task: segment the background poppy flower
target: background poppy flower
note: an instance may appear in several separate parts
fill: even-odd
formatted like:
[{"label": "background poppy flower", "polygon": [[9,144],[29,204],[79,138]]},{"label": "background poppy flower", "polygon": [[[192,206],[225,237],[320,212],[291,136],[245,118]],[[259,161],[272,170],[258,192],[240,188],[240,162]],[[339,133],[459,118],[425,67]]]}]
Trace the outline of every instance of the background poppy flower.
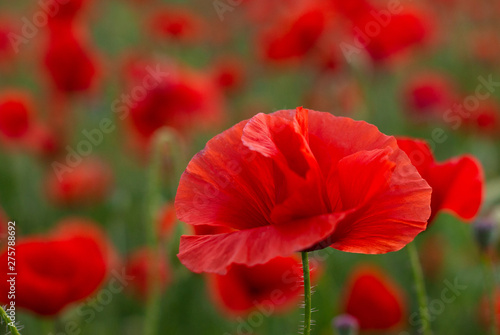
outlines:
[{"label": "background poppy flower", "polygon": [[317,42],[325,30],[327,17],[323,8],[314,6],[310,6],[302,10],[293,16],[288,15],[281,20],[276,22],[273,26],[261,33],[260,40],[263,55],[267,60],[274,61],[294,60],[303,58],[306,54],[314,48]]},{"label": "background poppy flower", "polygon": [[[233,264],[225,275],[209,275],[209,287],[212,298],[217,302],[221,309],[231,316],[246,315],[254,309],[262,308],[271,314],[275,312],[282,312],[289,308],[294,306],[300,301],[303,288],[303,276],[301,263],[299,259],[295,257],[277,257],[266,263],[250,267],[240,264]],[[313,269],[311,276],[315,277],[315,269]]]},{"label": "background poppy flower", "polygon": [[72,24],[62,24],[53,29],[49,35],[49,40],[44,57],[44,65],[51,81],[56,89],[62,93],[69,93],[85,91],[91,88],[94,83],[98,73],[97,61],[93,51],[85,44],[82,36],[76,27]]},{"label": "background poppy flower", "polygon": [[200,38],[203,32],[203,24],[202,19],[189,10],[181,8],[169,7],[167,8],[160,8],[155,11],[150,18],[150,23],[152,31],[158,36],[181,42],[192,42]]},{"label": "background poppy flower", "polygon": [[224,57],[216,62],[213,66],[212,75],[216,83],[223,89],[227,91],[234,91],[241,88],[244,84],[245,78],[244,64],[238,59],[234,57]]},{"label": "background poppy flower", "polygon": [[8,61],[12,59],[15,54],[15,50],[11,41],[10,34],[15,33],[16,31],[13,19],[9,16],[10,17],[0,17],[0,63]]},{"label": "background poppy flower", "polygon": [[28,94],[20,91],[9,91],[1,94],[0,99],[0,134],[7,139],[18,139],[26,135],[29,131],[33,123],[33,118],[35,117],[31,101],[31,99]]},{"label": "background poppy flower", "polygon": [[421,175],[429,184],[432,188],[432,202],[431,200],[432,213],[429,219],[429,223],[432,223],[439,211],[444,210],[449,211],[461,218],[467,220],[471,220],[475,217],[479,210],[483,199],[483,190],[484,178],[481,164],[472,156],[466,155],[455,157],[441,163],[436,162],[431,150],[425,141],[407,138],[398,138],[398,145],[408,156]]},{"label": "background poppy flower", "polygon": [[110,193],[113,181],[113,176],[110,167],[102,160],[95,158],[89,158],[84,160],[74,168],[68,168],[68,171],[64,170],[57,174],[52,170],[49,170],[45,180],[45,190],[48,198],[53,204],[65,206],[77,206],[97,204],[103,201]]},{"label": "background poppy flower", "polygon": [[477,108],[471,111],[469,116],[463,118],[464,124],[471,132],[482,135],[497,137],[499,133],[500,129],[500,109],[498,105],[495,101],[491,100],[481,101],[481,102]]},{"label": "background poppy flower", "polygon": [[177,222],[177,219],[173,203],[167,203],[161,207],[159,212],[158,219],[158,233],[160,239],[165,239],[169,237],[174,229]]},{"label": "background poppy flower", "polygon": [[54,158],[59,152],[61,148],[61,142],[56,136],[54,131],[45,125],[39,122],[37,122],[30,130],[28,134],[25,137],[23,142],[27,149],[37,155],[47,158]]},{"label": "background poppy flower", "polygon": [[63,1],[57,0],[47,0],[45,7],[53,9],[54,14],[48,15],[49,21],[49,27],[53,25],[66,24],[72,23],[85,7],[92,1],[88,0],[67,0]]},{"label": "background poppy flower", "polygon": [[404,93],[404,99],[409,109],[419,116],[432,116],[437,117],[442,116],[446,109],[450,108],[453,102],[457,101],[457,95],[451,83],[446,76],[436,73],[429,73],[427,74],[421,74],[411,79],[406,85]]},{"label": "background poppy flower", "polygon": [[342,251],[365,253],[382,253],[399,250],[425,229],[430,210],[430,188],[411,164],[407,156],[398,147],[395,139],[382,134],[373,126],[366,123],[301,108],[268,114],[259,114],[247,121],[243,121],[209,141],[206,147],[192,159],[182,176],[178,189],[175,203],[178,219],[192,225],[226,226],[237,231],[224,234],[182,237],[178,256],[182,263],[194,272],[211,272],[224,274],[233,262],[250,266],[264,263],[277,256],[287,256],[295,252],[331,246]]},{"label": "background poppy flower", "polygon": [[[112,264],[112,250],[103,232],[92,222],[80,219],[69,219],[64,221],[50,235],[18,238],[16,245],[16,306],[26,309],[43,316],[55,316],[70,304],[80,301],[92,294],[104,281]],[[2,265],[0,289],[0,300],[4,303],[8,302],[7,298],[9,289],[7,264],[8,250],[4,249],[0,256],[0,260]]]},{"label": "background poppy flower", "polygon": [[447,240],[442,235],[438,234],[428,235],[426,233],[426,237],[419,248],[419,257],[425,277],[430,279],[435,280],[439,279],[442,273],[445,262],[445,255],[448,244]]},{"label": "background poppy flower", "polygon": [[[380,62],[390,59],[413,47],[421,45],[429,39],[432,32],[432,26],[429,18],[424,12],[408,8],[400,13],[391,15],[389,24],[381,26],[374,16],[372,11],[367,12],[363,15],[358,15],[353,22],[353,27],[361,30],[364,35],[365,42],[364,47],[373,61]],[[378,23],[379,31],[378,35],[372,32],[368,33],[370,23]]]},{"label": "background poppy flower", "polygon": [[[223,109],[223,100],[222,93],[218,87],[207,74],[177,67],[166,65],[163,71],[168,74],[160,78],[154,78],[157,82],[154,87],[147,91],[145,98],[137,101],[131,106],[129,119],[131,127],[140,140],[148,141],[156,130],[164,126],[172,127],[184,133],[190,127],[196,125],[200,128],[209,127],[221,121]],[[134,78],[138,77],[139,73],[143,73],[142,80],[146,74],[145,66],[139,71],[134,73]]]},{"label": "background poppy flower", "polygon": [[165,289],[170,279],[170,272],[167,266],[166,259],[159,253],[146,248],[143,248],[135,251],[129,258],[126,265],[126,274],[132,278],[130,281],[130,286],[127,287],[133,295],[142,300],[147,300],[149,290],[151,286],[150,283],[154,275],[158,281],[161,292]]},{"label": "background poppy flower", "polygon": [[406,300],[400,287],[376,266],[365,266],[357,267],[349,277],[347,285],[347,293],[344,302],[344,311],[357,319],[361,330],[382,330],[387,331],[392,330],[402,323],[406,318]]}]

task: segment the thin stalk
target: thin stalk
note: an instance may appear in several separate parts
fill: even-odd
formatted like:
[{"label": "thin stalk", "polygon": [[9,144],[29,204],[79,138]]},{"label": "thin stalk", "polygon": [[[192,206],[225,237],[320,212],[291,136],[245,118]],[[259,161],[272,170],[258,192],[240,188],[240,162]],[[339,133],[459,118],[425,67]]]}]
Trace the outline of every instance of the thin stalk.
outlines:
[{"label": "thin stalk", "polygon": [[422,325],[422,331],[424,335],[431,335],[432,333],[430,326],[430,315],[428,307],[428,303],[423,273],[418,254],[415,242],[407,244],[407,248],[413,273],[414,280],[416,287],[418,301],[419,305],[419,309]]},{"label": "thin stalk", "polygon": [[309,266],[308,253],[304,251],[302,254],[303,276],[304,278],[304,309],[305,307],[304,315],[305,319],[304,320],[304,324],[303,335],[310,335],[311,325],[311,292],[310,271]]},{"label": "thin stalk", "polygon": [[489,256],[486,252],[482,252],[481,257],[485,279],[485,282],[488,299],[489,304],[490,320],[490,335],[498,335],[497,313],[495,304],[496,292],[495,275],[495,271],[493,262]]},{"label": "thin stalk", "polygon": [[[148,208],[147,237],[148,246],[155,255],[159,252],[159,242],[157,232],[157,217],[161,202],[161,179],[162,155],[163,149],[172,139],[168,130],[161,129],[157,132],[152,141],[151,160],[148,179],[148,189],[146,201]],[[158,332],[158,327],[161,305],[161,292],[157,267],[159,257],[155,257],[152,263],[153,267],[148,276],[149,281],[145,314],[144,335],[156,335]]]},{"label": "thin stalk", "polygon": [[20,335],[20,334],[15,325],[15,322],[11,321],[6,312],[2,306],[0,306],[0,315],[2,319],[7,325],[10,331],[13,335]]}]

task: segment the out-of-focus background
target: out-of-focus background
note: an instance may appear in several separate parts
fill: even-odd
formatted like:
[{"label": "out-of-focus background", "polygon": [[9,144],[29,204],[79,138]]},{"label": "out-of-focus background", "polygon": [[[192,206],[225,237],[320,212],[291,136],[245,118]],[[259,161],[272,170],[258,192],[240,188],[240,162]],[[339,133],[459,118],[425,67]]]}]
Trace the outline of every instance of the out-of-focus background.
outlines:
[{"label": "out-of-focus background", "polygon": [[[487,212],[495,203],[499,188],[500,84],[500,1],[444,0],[425,1],[255,0],[164,1],[156,0],[19,0],[0,3],[0,205],[4,221],[15,220],[17,238],[49,233],[64,220],[85,219],[100,227],[113,247],[118,270],[143,276],[152,257],[140,256],[154,230],[160,235],[162,264],[159,334],[297,334],[302,311],[296,304],[274,315],[233,313],[222,307],[209,277],[190,273],[176,258],[180,233],[191,232],[184,224],[175,222],[172,205],[179,176],[191,157],[213,136],[252,115],[300,106],[374,123],[385,134],[425,138],[439,161],[470,152],[482,162],[489,190],[483,207]],[[432,326],[435,334],[486,334],[484,303],[484,277],[470,224],[448,214],[440,214],[429,230],[417,237],[431,308]],[[344,311],[344,301],[352,271],[360,264],[376,264],[401,292],[403,313],[397,326],[379,330],[380,334],[417,334],[419,326],[413,313],[418,310],[409,262],[405,251],[376,256],[343,253],[333,250],[316,252],[319,266],[313,303],[314,334],[334,334],[330,320]],[[123,290],[111,291],[106,280],[98,290],[47,318],[19,307],[16,318],[23,334],[143,334],[147,302],[140,292],[148,282],[124,282]],[[160,153],[161,178],[152,180],[152,143],[156,132],[166,125],[174,135],[174,143]],[[460,287],[451,301],[442,299],[443,290],[458,281]],[[151,184],[162,190],[158,210],[151,204]],[[89,267],[78,276],[86,277],[94,268]]]}]

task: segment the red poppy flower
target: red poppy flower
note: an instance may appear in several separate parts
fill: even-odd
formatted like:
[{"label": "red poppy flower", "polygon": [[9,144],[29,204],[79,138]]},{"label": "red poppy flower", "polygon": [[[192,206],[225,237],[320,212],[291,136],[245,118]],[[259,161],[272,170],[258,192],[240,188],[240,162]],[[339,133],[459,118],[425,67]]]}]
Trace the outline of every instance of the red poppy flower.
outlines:
[{"label": "red poppy flower", "polygon": [[490,65],[495,65],[500,55],[500,39],[498,35],[494,29],[483,29],[472,33],[468,38],[469,49],[477,61],[483,62]]},{"label": "red poppy flower", "polygon": [[169,38],[173,40],[184,42],[191,42],[197,40],[201,35],[203,30],[202,28],[203,24],[201,18],[197,16],[192,12],[186,9],[169,7],[171,8],[163,8],[155,11],[151,18],[151,28],[154,33],[162,37]]},{"label": "red poppy flower", "polygon": [[421,175],[429,184],[432,188],[432,199],[431,203],[432,213],[428,223],[431,223],[440,210],[444,210],[449,211],[464,219],[469,220],[473,219],[477,214],[482,202],[483,196],[483,189],[484,179],[481,165],[474,157],[467,155],[456,157],[440,163],[435,161],[431,150],[425,141],[405,138],[398,138],[398,146],[409,155],[408,156]]},{"label": "red poppy flower", "polygon": [[[405,51],[414,46],[421,45],[430,38],[431,30],[431,24],[429,18],[422,12],[410,9],[406,9],[398,14],[391,15],[389,23],[384,26],[380,25],[373,15],[372,11],[365,13],[365,15],[359,16],[353,21],[354,27],[361,30],[364,34],[365,48],[372,59],[376,62],[381,62],[400,54]],[[379,33],[372,32],[374,24],[378,25]]]},{"label": "red poppy flower", "polygon": [[18,139],[24,137],[29,131],[33,123],[34,113],[30,97],[25,93],[12,91],[3,93],[0,97],[0,134],[7,139]]},{"label": "red poppy flower", "polygon": [[109,194],[113,183],[113,176],[111,168],[105,162],[95,158],[91,158],[83,161],[75,167],[67,170],[62,170],[57,174],[51,169],[45,179],[45,189],[49,200],[55,204],[64,206],[87,205],[99,203],[105,200]]},{"label": "red poppy flower", "polygon": [[437,73],[431,73],[429,74],[420,75],[412,79],[407,83],[405,91],[405,97],[406,103],[410,110],[417,112],[420,115],[435,115],[444,113],[446,109],[448,109],[456,99],[456,94],[450,81],[444,76]]},{"label": "red poppy flower", "polygon": [[[492,322],[491,317],[490,296],[486,295],[481,298],[479,304],[477,314],[480,322],[484,329],[489,329]],[[496,325],[497,331],[500,331],[500,288],[497,287],[494,299],[494,306],[496,314]]]},{"label": "red poppy flower", "polygon": [[448,244],[446,239],[441,235],[435,234],[433,235],[427,235],[422,244],[419,248],[419,257],[426,280],[427,279],[431,279],[435,280],[438,279],[443,270],[444,266],[445,256],[445,251]]},{"label": "red poppy flower", "polygon": [[[225,275],[210,275],[209,280],[209,288],[212,297],[224,312],[231,316],[245,315],[255,309],[264,309],[267,313],[282,312],[291,307],[295,306],[301,299],[301,294],[303,290],[303,275],[301,263],[299,259],[295,257],[277,257],[264,264],[257,265],[250,267],[240,264],[233,264]],[[315,277],[315,270],[310,276]]]},{"label": "red poppy flower", "polygon": [[167,266],[166,259],[158,253],[156,253],[149,249],[141,249],[134,252],[127,261],[126,270],[126,274],[132,278],[128,287],[131,291],[131,293],[140,299],[146,300],[148,296],[148,292],[150,288],[150,282],[154,279],[153,274],[156,276],[156,280],[158,280],[159,286],[162,291],[165,289],[170,279],[170,272]]},{"label": "red poppy flower", "polygon": [[50,10],[48,17],[49,21],[49,27],[55,25],[64,24],[68,24],[72,22],[78,15],[82,10],[90,1],[88,0],[67,0],[63,1],[57,0],[48,0],[44,6]]},{"label": "red poppy flower", "polygon": [[[60,223],[59,227],[52,233],[46,236],[32,236],[17,239],[16,248],[16,306],[29,310],[37,314],[47,316],[55,316],[70,304],[83,300],[97,290],[107,276],[111,261],[112,251],[103,232],[92,222],[80,219],[69,219]],[[0,255],[2,270],[0,274],[0,299],[3,303],[7,302],[9,288],[7,263],[8,254],[6,248]]]},{"label": "red poppy flower", "polygon": [[250,266],[264,263],[278,256],[288,256],[297,251],[316,249],[330,246],[343,251],[363,253],[383,253],[401,249],[425,228],[430,211],[430,188],[411,164],[407,156],[397,146],[396,140],[379,132],[376,127],[366,123],[301,108],[268,114],[259,114],[247,121],[243,121],[209,141],[206,147],[192,159],[181,178],[175,202],[178,219],[192,225],[205,225],[229,227],[233,232],[207,236],[182,236],[178,258],[193,272],[211,272],[224,274],[232,263]]},{"label": "red poppy flower", "polygon": [[48,45],[44,57],[44,65],[55,88],[62,93],[69,93],[89,90],[95,81],[97,74],[97,66],[95,57],[93,53],[85,44],[80,34],[69,24],[64,24],[51,32]]},{"label": "red poppy flower", "polygon": [[361,330],[391,330],[401,324],[406,318],[406,300],[400,287],[378,268],[373,266],[363,266],[358,268],[353,272],[348,280],[348,285],[347,293],[344,304],[344,311],[357,319]]},{"label": "red poppy flower", "polygon": [[273,26],[261,33],[260,40],[263,54],[266,60],[275,61],[279,61],[301,59],[313,49],[325,30],[327,18],[324,8],[314,6],[302,10],[291,17],[289,13],[282,19],[277,21]]},{"label": "red poppy flower", "polygon": [[53,158],[59,151],[61,147],[59,140],[51,129],[44,125],[40,123],[36,123],[30,130],[26,137],[25,136],[24,144],[30,151],[37,155],[48,158]]},{"label": "red poppy flower", "polygon": [[483,135],[494,136],[498,136],[500,129],[500,108],[496,102],[492,100],[488,100],[484,101],[481,101],[477,108],[471,111],[469,116],[462,116],[463,121],[466,128],[472,132],[477,133]]},{"label": "red poppy flower", "polygon": [[369,1],[365,0],[353,0],[349,1],[337,0],[332,0],[331,2],[336,11],[337,11],[343,15],[347,18],[351,20],[355,20],[359,17],[364,15],[372,10],[376,9]]},{"label": "red poppy flower", "polygon": [[160,239],[168,238],[171,234],[174,228],[177,221],[175,210],[173,203],[168,203],[161,207],[159,212],[158,225],[158,232]]},{"label": "red poppy flower", "polygon": [[[219,122],[222,117],[223,105],[222,93],[214,82],[206,74],[166,65],[163,71],[168,74],[160,78],[151,78],[157,81],[145,93],[145,98],[134,102],[130,107],[130,123],[133,129],[140,139],[149,140],[156,130],[164,126],[172,127],[182,132],[192,130],[195,125],[199,127],[208,127]],[[146,65],[143,69],[144,76],[138,84],[149,74],[145,71]],[[139,75],[135,72],[134,76]]]},{"label": "red poppy flower", "polygon": [[0,20],[0,62],[3,61],[10,60],[15,53],[15,49],[14,49],[11,41],[10,34],[16,32],[15,27],[13,21],[10,17],[6,18],[2,17]]},{"label": "red poppy flower", "polygon": [[218,61],[213,67],[213,77],[218,86],[225,90],[230,91],[234,91],[242,87],[245,79],[244,66],[242,62],[236,58],[227,57]]}]

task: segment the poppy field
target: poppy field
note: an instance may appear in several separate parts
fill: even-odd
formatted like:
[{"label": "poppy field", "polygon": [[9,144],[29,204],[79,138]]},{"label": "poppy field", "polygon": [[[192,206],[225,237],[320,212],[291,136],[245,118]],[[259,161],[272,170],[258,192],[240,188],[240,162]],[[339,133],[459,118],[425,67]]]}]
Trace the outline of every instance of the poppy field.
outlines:
[{"label": "poppy field", "polygon": [[47,335],[192,335],[286,335],[429,334],[500,335],[499,221],[500,205],[500,1],[442,0],[189,0],[20,0],[0,2],[0,313],[0,334]]}]

